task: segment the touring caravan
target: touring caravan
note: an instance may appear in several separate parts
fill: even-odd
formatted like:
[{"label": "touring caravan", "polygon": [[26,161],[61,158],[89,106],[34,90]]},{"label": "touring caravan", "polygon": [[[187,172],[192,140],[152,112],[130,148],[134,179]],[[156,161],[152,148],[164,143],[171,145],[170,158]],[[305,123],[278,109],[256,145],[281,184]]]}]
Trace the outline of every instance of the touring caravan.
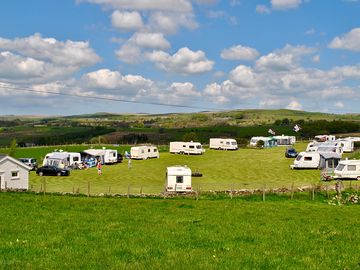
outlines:
[{"label": "touring caravan", "polygon": [[117,161],[118,155],[117,150],[102,148],[104,149],[91,149],[85,150],[83,151],[83,155],[86,156],[87,155],[89,159],[91,157],[96,159],[97,160],[101,160],[99,161],[103,164],[110,164],[117,163]]},{"label": "touring caravan", "polygon": [[146,145],[141,146],[131,147],[130,153],[131,159],[142,159],[144,160],[150,158],[159,158],[159,154],[158,150],[156,146]]},{"label": "touring caravan", "polygon": [[227,150],[236,150],[239,148],[235,139],[228,139],[214,138],[210,138],[209,147],[210,149]]},{"label": "touring caravan", "polygon": [[342,156],[338,154],[333,152],[321,152],[323,153],[315,152],[300,152],[294,162],[294,164],[290,166],[293,169],[321,169],[336,168]]},{"label": "touring caravan", "polygon": [[344,139],[340,139],[336,140],[341,145],[343,149],[343,152],[353,152],[354,150],[354,141],[350,139],[346,139],[348,138]]},{"label": "touring caravan", "polygon": [[166,176],[166,181],[165,188],[167,192],[191,192],[192,190],[191,180],[192,174],[191,169],[186,166],[174,166],[170,167],[167,167]]},{"label": "touring caravan", "polygon": [[342,160],[338,165],[335,170],[334,173],[334,178],[337,179],[353,179],[360,180],[360,160]]},{"label": "touring caravan", "polygon": [[252,137],[250,141],[250,146],[252,146],[256,147],[259,141],[263,141],[264,143],[264,148],[267,148],[277,146],[277,140],[275,138],[271,137],[263,137],[259,136],[261,137]]},{"label": "touring caravan", "polygon": [[336,139],[337,138],[333,135],[317,135],[314,137],[314,141],[320,142],[335,141]]},{"label": "touring caravan", "polygon": [[72,152],[68,152],[58,151],[60,152],[56,152],[48,153],[45,157],[43,161],[43,166],[48,165],[55,166],[61,168],[73,168],[77,166],[81,161],[81,157],[80,153]]},{"label": "touring caravan", "polygon": [[341,154],[343,153],[342,145],[341,143],[337,141],[323,142],[318,142],[314,141],[312,142],[311,142],[307,145],[306,152],[329,152],[335,152]]},{"label": "touring caravan", "polygon": [[276,139],[277,143],[277,145],[294,145],[296,142],[296,137],[294,136],[290,136],[282,135],[280,136],[275,136],[272,138]]},{"label": "touring caravan", "polygon": [[170,142],[170,153],[185,154],[196,154],[200,155],[204,153],[205,151],[202,146],[201,143],[197,142],[191,142]]}]

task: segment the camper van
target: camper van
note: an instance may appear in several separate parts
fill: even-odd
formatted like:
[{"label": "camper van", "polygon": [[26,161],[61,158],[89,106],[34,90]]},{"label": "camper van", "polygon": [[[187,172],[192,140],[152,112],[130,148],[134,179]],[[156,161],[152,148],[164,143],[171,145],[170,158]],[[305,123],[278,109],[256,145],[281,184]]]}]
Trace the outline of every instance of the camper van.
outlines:
[{"label": "camper van", "polygon": [[48,165],[49,165],[57,167],[64,169],[65,168],[74,168],[78,166],[81,162],[81,157],[80,153],[72,152],[68,152],[58,151],[60,152],[56,152],[48,153],[45,157],[43,161],[43,166]]},{"label": "camper van", "polygon": [[315,152],[300,152],[294,162],[294,164],[290,166],[293,169],[321,169],[336,168],[342,156],[338,154],[333,152],[321,152],[323,153]]},{"label": "camper van", "polygon": [[284,146],[294,145],[296,142],[296,137],[294,136],[290,136],[282,135],[280,136],[273,136],[274,140],[275,138],[277,142],[277,145],[286,145]]},{"label": "camper van", "polygon": [[83,156],[87,156],[87,158],[94,158],[97,160],[101,160],[99,161],[103,164],[112,164],[117,163],[118,155],[117,150],[103,148],[101,149],[92,149],[84,150],[83,152]]},{"label": "camper van", "polygon": [[263,137],[259,136],[261,137],[252,137],[250,141],[250,146],[256,147],[259,141],[263,141],[264,142],[264,146],[262,147],[267,148],[277,146],[277,140],[275,138],[271,137]]},{"label": "camper van", "polygon": [[191,169],[186,166],[174,166],[170,167],[167,167],[166,176],[166,181],[165,188],[167,192],[191,192],[192,190],[191,180],[192,174]]},{"label": "camper van", "polygon": [[191,142],[170,142],[170,153],[185,154],[203,154],[205,151],[202,146],[201,143],[197,142]]},{"label": "camper van", "polygon": [[360,160],[342,160],[338,165],[335,170],[334,173],[334,178],[337,179],[353,179],[360,180]]},{"label": "camper van", "polygon": [[239,148],[235,139],[228,139],[214,138],[210,138],[209,148],[211,149],[226,150],[236,150]]},{"label": "camper van", "polygon": [[157,148],[158,147],[149,145],[149,146],[144,145],[144,146],[131,147],[130,153],[131,159],[142,159],[144,160],[150,158],[159,158],[159,153]]}]

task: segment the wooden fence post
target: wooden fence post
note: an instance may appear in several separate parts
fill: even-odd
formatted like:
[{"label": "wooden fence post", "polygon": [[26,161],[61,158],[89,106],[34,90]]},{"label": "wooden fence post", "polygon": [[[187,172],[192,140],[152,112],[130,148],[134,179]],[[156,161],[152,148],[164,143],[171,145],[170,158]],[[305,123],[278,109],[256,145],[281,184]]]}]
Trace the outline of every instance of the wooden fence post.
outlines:
[{"label": "wooden fence post", "polygon": [[43,193],[45,196],[46,190],[46,178],[44,178],[44,188]]},{"label": "wooden fence post", "polygon": [[140,195],[142,195],[143,186],[141,186],[140,191]]},{"label": "wooden fence post", "polygon": [[316,199],[315,198],[315,188],[313,184],[312,186],[312,200]]},{"label": "wooden fence post", "polygon": [[108,193],[109,194],[111,194],[111,186],[109,186]]}]

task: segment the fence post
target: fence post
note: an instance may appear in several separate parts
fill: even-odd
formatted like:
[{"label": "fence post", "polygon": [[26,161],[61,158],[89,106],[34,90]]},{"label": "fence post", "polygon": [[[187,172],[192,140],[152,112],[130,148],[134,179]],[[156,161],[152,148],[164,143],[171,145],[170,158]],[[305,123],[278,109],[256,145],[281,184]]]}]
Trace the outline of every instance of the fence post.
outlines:
[{"label": "fence post", "polygon": [[141,186],[140,191],[140,195],[142,195],[143,186]]},{"label": "fence post", "polygon": [[313,183],[312,188],[312,200],[316,199],[315,198],[315,188]]},{"label": "fence post", "polygon": [[265,192],[266,194],[265,190],[266,186],[264,184],[263,189],[262,199],[264,202],[266,198],[264,197],[266,196]]},{"label": "fence post", "polygon": [[44,188],[43,193],[45,196],[46,190],[46,178],[44,178]]},{"label": "fence post", "polygon": [[0,178],[0,192],[2,192],[2,186],[1,183],[2,185],[1,177]]},{"label": "fence post", "polygon": [[111,194],[111,186],[109,186],[108,193],[109,194]]}]

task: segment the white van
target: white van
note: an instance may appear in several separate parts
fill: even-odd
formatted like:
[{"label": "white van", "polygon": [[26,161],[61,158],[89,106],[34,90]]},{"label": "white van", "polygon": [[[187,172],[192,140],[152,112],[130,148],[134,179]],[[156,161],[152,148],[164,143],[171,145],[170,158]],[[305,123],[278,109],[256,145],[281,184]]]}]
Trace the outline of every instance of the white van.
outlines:
[{"label": "white van", "polygon": [[201,143],[197,142],[191,142],[170,142],[170,153],[185,154],[195,154],[200,155],[204,153],[205,151],[202,146]]},{"label": "white van", "polygon": [[210,149],[227,150],[236,150],[239,148],[235,139],[228,139],[214,138],[210,138],[209,147]]},{"label": "white van", "polygon": [[335,170],[334,173],[334,178],[337,179],[353,179],[360,180],[360,160],[342,160],[338,165]]},{"label": "white van", "polygon": [[166,176],[166,181],[165,188],[167,192],[190,192],[192,191],[192,187],[191,180],[192,174],[191,169],[186,166],[173,166],[171,167],[167,167]]},{"label": "white van", "polygon": [[159,154],[158,150],[156,146],[150,146],[152,145],[146,146],[148,145],[142,145],[144,146],[131,147],[130,153],[131,159],[142,159],[144,160],[150,158],[159,158]]}]

